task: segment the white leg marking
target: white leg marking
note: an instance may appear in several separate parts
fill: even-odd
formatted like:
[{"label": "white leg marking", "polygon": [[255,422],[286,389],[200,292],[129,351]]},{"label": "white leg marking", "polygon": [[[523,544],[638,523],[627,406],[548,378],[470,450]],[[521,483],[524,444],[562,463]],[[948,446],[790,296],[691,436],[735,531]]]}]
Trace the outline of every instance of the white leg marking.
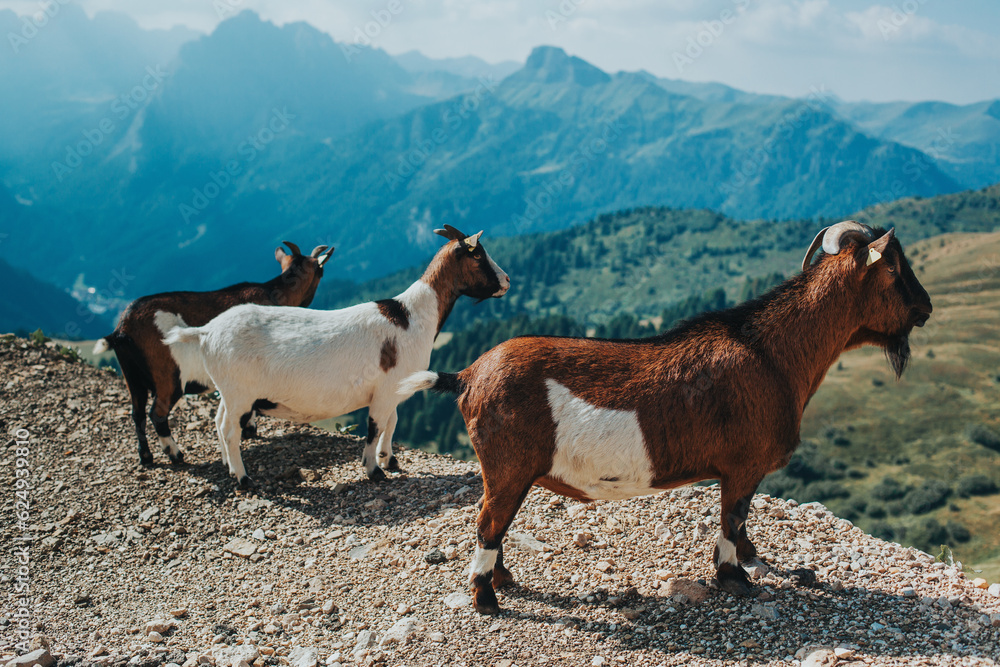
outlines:
[{"label": "white leg marking", "polygon": [[729,540],[725,538],[720,529],[717,542],[718,552],[718,561],[716,564],[716,568],[725,562],[733,565],[737,565],[737,553],[735,544]]},{"label": "white leg marking", "polygon": [[498,550],[484,549],[477,546],[473,560],[470,567],[470,579],[474,579],[477,575],[484,575],[493,571],[497,558]]},{"label": "white leg marking", "polygon": [[164,436],[158,436],[161,446],[163,452],[175,456],[179,453],[180,449],[174,439],[170,436],[162,437]]},{"label": "white leg marking", "polygon": [[397,420],[397,414],[395,409],[390,416],[385,428],[379,435],[377,451],[380,465],[385,464],[387,465],[392,454],[392,441]]}]

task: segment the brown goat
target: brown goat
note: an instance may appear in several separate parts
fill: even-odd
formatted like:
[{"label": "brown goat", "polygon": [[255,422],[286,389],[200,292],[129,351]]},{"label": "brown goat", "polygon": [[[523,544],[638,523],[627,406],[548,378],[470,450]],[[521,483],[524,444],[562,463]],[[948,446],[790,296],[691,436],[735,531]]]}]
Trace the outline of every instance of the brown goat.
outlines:
[{"label": "brown goat", "polygon": [[[233,306],[247,303],[306,307],[311,303],[323,273],[323,267],[335,249],[323,245],[316,247],[309,256],[303,255],[295,244],[285,241],[292,254],[287,253],[280,247],[275,250],[275,259],[281,264],[282,274],[265,283],[240,283],[218,290],[206,292],[171,292],[142,297],[131,303],[121,315],[115,331],[97,342],[93,351],[100,354],[109,349],[114,350],[131,395],[132,413],[141,465],[152,465],[153,459],[146,436],[146,404],[151,393],[154,402],[148,413],[163,450],[174,464],[183,463],[183,453],[171,436],[168,420],[169,412],[182,395],[201,393],[215,389],[198,360],[176,358],[162,341],[165,332],[175,326],[201,326]],[[253,429],[252,420],[243,425],[251,436]]]},{"label": "brown goat", "polygon": [[[908,336],[913,326],[922,326],[932,311],[929,297],[912,272],[893,233],[845,221],[820,232],[805,259],[803,272],[760,298],[730,309],[697,317],[660,336],[636,341],[549,337],[519,337],[498,345],[458,374],[419,373],[402,383],[401,394],[427,388],[459,394],[458,403],[483,470],[484,496],[478,523],[478,546],[471,570],[475,609],[484,614],[500,611],[494,589],[512,578],[502,561],[502,539],[531,487],[536,484],[581,501],[629,498],[710,478],[721,481],[721,527],[714,558],[720,587],[736,595],[753,592],[741,562],[751,561],[758,555],[747,534],[746,521],[752,496],[765,475],[786,465],[798,445],[802,411],[841,352],[866,344],[883,346],[897,375],[902,373],[909,355]],[[812,266],[807,263],[820,242],[826,253]]]}]

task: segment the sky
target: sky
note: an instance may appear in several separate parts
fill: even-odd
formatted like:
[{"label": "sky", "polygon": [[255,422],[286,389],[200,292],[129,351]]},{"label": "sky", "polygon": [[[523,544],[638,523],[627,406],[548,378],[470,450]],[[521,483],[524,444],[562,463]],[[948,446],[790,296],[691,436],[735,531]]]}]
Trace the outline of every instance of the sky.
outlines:
[{"label": "sky", "polygon": [[[394,55],[415,49],[431,57],[478,56],[490,62],[513,60],[523,62],[534,46],[557,45],[609,72],[645,70],[662,77],[695,81],[718,81],[743,90],[800,97],[819,87],[850,101],[941,100],[961,104],[1000,97],[1000,3],[995,0],[902,0],[884,5],[862,0],[201,0],[79,0],[89,14],[112,9],[130,14],[144,28],[164,28],[179,24],[208,33],[221,21],[247,8],[278,24],[305,20],[343,43],[365,39]],[[36,12],[46,0],[0,0],[0,7],[23,13]]]}]

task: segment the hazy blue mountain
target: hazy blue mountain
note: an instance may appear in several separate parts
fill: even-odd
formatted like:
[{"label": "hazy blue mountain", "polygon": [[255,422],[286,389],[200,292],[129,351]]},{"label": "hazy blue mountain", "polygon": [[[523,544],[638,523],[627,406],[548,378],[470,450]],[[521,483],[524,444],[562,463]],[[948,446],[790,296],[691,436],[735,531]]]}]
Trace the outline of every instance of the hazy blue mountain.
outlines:
[{"label": "hazy blue mountain", "polygon": [[837,112],[863,130],[875,136],[916,148],[927,154],[939,168],[967,187],[981,187],[1000,181],[1000,100],[989,100],[969,105],[955,105],[943,102],[841,103],[833,106]]},{"label": "hazy blue mountain", "polygon": [[[645,73],[607,73],[554,47],[538,47],[522,67],[505,78],[485,77],[461,95],[438,100],[455,81],[416,93],[434,77],[463,77],[469,61],[443,63],[450,70],[409,71],[382,50],[346,48],[304,23],[275,26],[247,11],[220,24],[212,34],[186,42],[161,71],[144,64],[106,84],[113,96],[69,112],[58,106],[34,127],[49,143],[35,157],[5,161],[0,178],[15,200],[14,212],[40,223],[10,226],[10,244],[0,245],[0,257],[31,270],[45,262],[45,278],[68,287],[82,274],[89,285],[127,262],[137,270],[127,289],[131,295],[178,288],[203,289],[247,279],[246,258],[263,257],[285,238],[305,246],[333,242],[339,249],[328,273],[360,279],[384,274],[419,261],[437,244],[431,229],[445,223],[495,236],[564,229],[606,211],[649,205],[710,208],[740,218],[796,218],[839,214],[907,195],[930,195],[958,190],[960,186],[920,151],[864,133],[822,105],[807,100],[707,99],[671,91]],[[126,40],[133,64],[169,56],[165,46],[149,54]],[[47,262],[52,238],[71,239],[58,263]],[[1,131],[10,138],[21,130],[5,122]],[[48,86],[43,75],[30,91]],[[130,92],[146,80],[143,94]]]},{"label": "hazy blue mountain", "polygon": [[[928,195],[960,189],[955,182],[932,166],[913,178],[905,165],[925,158],[913,149],[867,136],[824,109],[798,101],[769,105],[707,102],[668,92],[642,75],[623,73],[611,75],[556,48],[536,48],[523,69],[507,77],[492,91],[427,105],[326,146],[300,146],[296,163],[324,163],[326,178],[299,183],[310,202],[329,201],[341,225],[342,266],[362,275],[376,275],[392,262],[415,261],[436,244],[429,228],[446,222],[462,229],[485,229],[492,235],[512,235],[567,227],[600,212],[649,204],[709,208],[739,217],[787,218],[839,214],[907,194]],[[297,227],[305,232],[322,223],[303,209]],[[390,258],[378,252],[390,238],[406,241]],[[272,178],[289,173],[277,164],[267,166]],[[906,193],[887,191],[887,184],[899,181]]]},{"label": "hazy blue mountain", "polygon": [[430,58],[418,51],[414,50],[394,56],[397,62],[405,69],[410,72],[443,72],[467,79],[475,80],[480,77],[489,75],[498,80],[502,79],[523,67],[523,64],[515,61],[504,61],[497,63],[490,63],[480,58],[473,56],[469,56],[454,58]]},{"label": "hazy blue mountain", "polygon": [[16,268],[0,258],[0,283],[9,286],[16,285],[16,289],[5,289],[0,292],[0,333],[31,332],[41,328],[47,335],[75,338],[94,338],[105,335],[113,328],[108,319],[90,312],[86,307],[60,288],[37,279],[25,270]]},{"label": "hazy blue mountain", "polygon": [[182,44],[196,37],[197,33],[184,28],[165,30],[144,30],[123,13],[101,12],[90,19],[77,4],[54,3],[51,8],[58,12],[38,29],[28,17],[20,17],[10,10],[0,10],[0,32],[4,37],[4,48],[0,49],[0,86],[5,92],[0,98],[0,176],[10,184],[31,182],[51,174],[50,161],[64,157],[68,144],[85,139],[81,132],[97,128],[101,119],[118,120],[111,107],[123,106],[137,86],[144,101],[152,91],[143,88],[144,79],[149,83],[147,68],[164,68],[172,61]]}]

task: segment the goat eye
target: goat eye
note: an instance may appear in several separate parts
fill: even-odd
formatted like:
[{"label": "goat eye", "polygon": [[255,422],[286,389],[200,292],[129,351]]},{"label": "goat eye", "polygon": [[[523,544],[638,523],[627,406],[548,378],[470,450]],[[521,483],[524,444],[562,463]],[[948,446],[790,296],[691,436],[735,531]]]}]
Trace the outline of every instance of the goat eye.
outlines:
[{"label": "goat eye", "polygon": [[892,266],[888,266],[887,269],[888,273],[893,274],[897,273],[896,272],[896,268]]}]

